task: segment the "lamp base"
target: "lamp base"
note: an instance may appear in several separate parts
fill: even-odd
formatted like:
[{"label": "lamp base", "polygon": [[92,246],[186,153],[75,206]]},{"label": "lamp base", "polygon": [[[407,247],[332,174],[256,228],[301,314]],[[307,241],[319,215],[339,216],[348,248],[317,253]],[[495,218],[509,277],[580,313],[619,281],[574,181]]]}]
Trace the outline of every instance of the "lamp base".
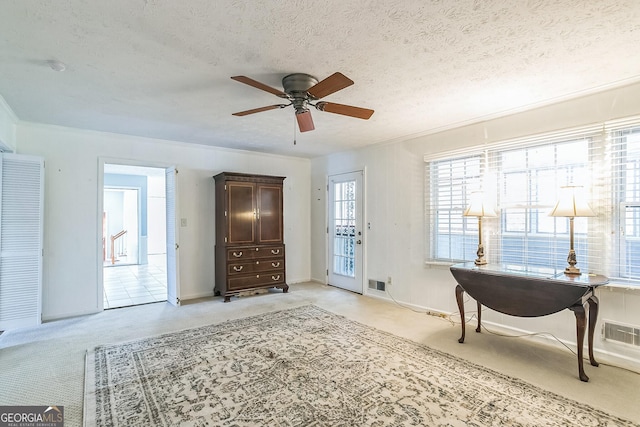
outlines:
[{"label": "lamp base", "polygon": [[482,244],[483,243],[479,243],[476,254],[477,255],[477,259],[475,261],[475,265],[483,265],[487,264],[487,262],[484,256],[484,248]]},{"label": "lamp base", "polygon": [[[574,266],[577,264],[577,259],[575,251],[573,248],[573,238],[572,236],[571,241],[571,247],[568,254],[567,261],[569,265],[565,268],[565,272],[563,273],[570,275],[581,275],[580,269]],[[571,235],[573,236],[573,233]]]},{"label": "lamp base", "polygon": [[565,269],[564,273],[568,275],[580,275],[582,274],[579,268],[572,266],[567,266]]}]

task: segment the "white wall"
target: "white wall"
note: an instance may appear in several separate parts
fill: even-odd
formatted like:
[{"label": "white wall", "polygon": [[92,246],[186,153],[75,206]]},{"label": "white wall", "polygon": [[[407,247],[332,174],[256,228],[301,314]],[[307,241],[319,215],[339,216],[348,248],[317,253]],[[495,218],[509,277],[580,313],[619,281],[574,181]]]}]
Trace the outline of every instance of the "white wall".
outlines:
[{"label": "white wall", "polygon": [[17,153],[43,156],[45,160],[45,204],[43,290],[43,319],[48,320],[98,311],[103,297],[98,293],[101,263],[100,220],[98,213],[100,159],[122,159],[124,163],[138,162],[151,166],[176,166],[178,170],[178,217],[187,219],[187,227],[179,227],[179,252],[181,295],[182,300],[213,294],[214,278],[214,182],[212,176],[222,171],[229,171],[286,176],[284,183],[284,209],[287,279],[289,284],[309,280],[310,276],[310,250],[309,246],[310,214],[309,188],[310,160],[280,156],[270,156],[265,162],[265,155],[236,150],[231,150],[66,128],[19,122],[17,126]]},{"label": "white wall", "polygon": [[0,151],[7,151],[11,152],[15,151],[16,145],[15,136],[17,119],[13,111],[6,102],[2,96],[0,96]]},{"label": "white wall", "polygon": [[[428,265],[424,263],[425,247],[424,206],[424,155],[562,129],[640,114],[640,83],[507,116],[412,139],[332,155],[312,160],[311,169],[312,208],[311,225],[311,278],[325,283],[326,257],[326,180],[328,175],[359,169],[366,170],[365,199],[365,222],[371,222],[371,230],[365,230],[365,250],[366,254],[365,279],[385,280],[392,277],[389,293],[399,302],[435,312],[454,313],[458,311],[454,294],[455,282],[447,266]],[[575,343],[575,316],[568,310],[541,318],[519,318],[503,315],[489,310],[483,313],[483,323],[494,323],[496,328],[537,332],[550,332],[566,342]],[[606,319],[640,326],[640,289],[611,288],[599,288],[600,309],[599,320]],[[640,348],[607,342],[602,339],[598,325],[595,341],[595,346],[600,359],[640,371]],[[370,295],[389,298],[381,292],[365,290]],[[465,310],[469,312],[475,310],[475,303],[470,301]]]}]

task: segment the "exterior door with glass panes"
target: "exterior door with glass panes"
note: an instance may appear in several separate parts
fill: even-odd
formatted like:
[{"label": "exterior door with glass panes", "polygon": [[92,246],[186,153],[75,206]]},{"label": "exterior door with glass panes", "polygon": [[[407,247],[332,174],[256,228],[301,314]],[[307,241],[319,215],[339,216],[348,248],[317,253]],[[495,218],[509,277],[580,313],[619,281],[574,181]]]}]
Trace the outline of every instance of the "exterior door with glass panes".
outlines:
[{"label": "exterior door with glass panes", "polygon": [[363,196],[362,171],[329,176],[329,212],[328,231],[329,239],[328,276],[329,284],[348,290],[362,294],[363,290],[363,235],[362,224]]}]

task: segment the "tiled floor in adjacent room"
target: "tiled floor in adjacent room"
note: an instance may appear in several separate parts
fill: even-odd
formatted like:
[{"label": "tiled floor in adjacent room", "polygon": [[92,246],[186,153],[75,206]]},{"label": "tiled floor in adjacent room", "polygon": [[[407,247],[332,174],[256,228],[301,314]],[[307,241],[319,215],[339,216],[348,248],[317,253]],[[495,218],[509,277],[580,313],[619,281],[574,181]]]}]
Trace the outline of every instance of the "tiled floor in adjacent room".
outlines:
[{"label": "tiled floor in adjacent room", "polygon": [[104,308],[106,309],[158,302],[167,300],[166,255],[149,255],[148,264],[140,265],[124,265],[104,266],[103,280],[104,286]]}]

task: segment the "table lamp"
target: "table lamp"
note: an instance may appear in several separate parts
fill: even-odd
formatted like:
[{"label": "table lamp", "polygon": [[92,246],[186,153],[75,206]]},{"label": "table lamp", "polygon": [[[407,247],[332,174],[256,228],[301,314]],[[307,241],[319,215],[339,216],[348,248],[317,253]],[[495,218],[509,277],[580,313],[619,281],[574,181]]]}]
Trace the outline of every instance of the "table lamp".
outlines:
[{"label": "table lamp", "polygon": [[475,265],[485,265],[487,262],[484,256],[484,248],[482,242],[482,217],[496,217],[497,215],[492,206],[488,202],[484,200],[482,193],[472,193],[470,198],[471,200],[469,205],[463,213],[463,216],[474,216],[478,217],[478,222],[479,236],[478,240],[477,257],[475,261]]},{"label": "table lamp", "polygon": [[569,185],[561,187],[561,193],[557,203],[549,215],[556,217],[568,217],[570,220],[570,247],[567,261],[569,265],[565,269],[565,274],[574,275],[581,275],[580,268],[575,267],[577,260],[574,248],[574,217],[594,217],[596,215],[588,204],[581,190],[582,186]]}]

